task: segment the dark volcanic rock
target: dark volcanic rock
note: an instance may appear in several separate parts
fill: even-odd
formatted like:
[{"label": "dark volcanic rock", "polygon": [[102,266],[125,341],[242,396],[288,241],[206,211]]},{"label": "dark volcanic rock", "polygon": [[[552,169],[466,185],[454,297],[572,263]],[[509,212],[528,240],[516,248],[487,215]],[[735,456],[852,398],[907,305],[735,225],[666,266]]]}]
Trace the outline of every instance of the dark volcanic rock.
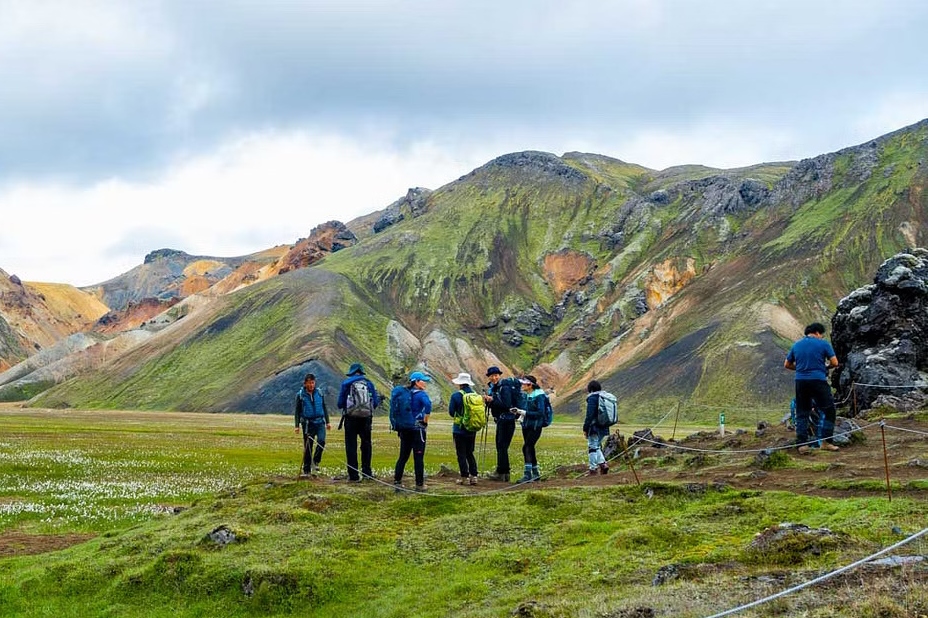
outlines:
[{"label": "dark volcanic rock", "polygon": [[[832,322],[832,342],[841,365],[836,371],[833,380],[839,400],[850,399],[857,411],[874,407],[882,395],[884,403],[904,408],[910,398],[912,406],[924,402],[928,393],[928,285],[928,249],[915,249],[909,253],[900,253],[884,262],[878,270],[873,283],[856,290],[840,301]],[[854,384],[854,398],[849,397]]]},{"label": "dark volcanic rock", "polygon": [[405,219],[407,211],[413,219],[425,213],[428,209],[428,198],[433,192],[427,188],[417,187],[414,188],[410,188],[405,196],[399,199],[386,208],[382,215],[373,225],[373,232],[377,233]]}]

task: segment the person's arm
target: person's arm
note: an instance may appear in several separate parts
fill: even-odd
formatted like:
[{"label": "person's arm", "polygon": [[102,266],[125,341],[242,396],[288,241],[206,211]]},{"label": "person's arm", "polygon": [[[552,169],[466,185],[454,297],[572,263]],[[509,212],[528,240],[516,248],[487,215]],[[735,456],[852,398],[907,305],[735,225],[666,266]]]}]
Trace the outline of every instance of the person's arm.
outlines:
[{"label": "person's arm", "polygon": [[463,408],[463,396],[459,390],[458,392],[453,393],[449,399],[448,411],[450,416],[453,418],[457,417]]},{"label": "person's arm", "polygon": [[300,428],[300,423],[302,412],[302,399],[299,394],[297,394],[295,404],[294,416],[294,420],[295,426],[294,431],[298,432]]},{"label": "person's arm", "polygon": [[320,391],[316,390],[319,397],[320,396],[325,419],[326,428],[330,430],[330,419],[324,395]]},{"label": "person's arm", "polygon": [[832,356],[832,357],[828,359],[827,364],[826,363],[827,368],[832,369],[838,367],[838,360],[836,356]]},{"label": "person's arm", "polygon": [[583,426],[583,431],[584,435],[588,435],[593,425],[598,411],[599,399],[599,395],[590,395],[587,399],[586,413]]},{"label": "person's arm", "polygon": [[788,370],[794,371],[796,370],[795,357],[791,349],[785,360],[784,364],[784,368]]},{"label": "person's arm", "polygon": [[374,409],[378,408],[382,400],[375,386],[370,380],[366,380],[368,385],[369,391],[371,395],[372,404]]},{"label": "person's arm", "polygon": [[346,409],[347,403],[348,386],[346,383],[342,383],[337,400],[337,408],[343,411]]}]

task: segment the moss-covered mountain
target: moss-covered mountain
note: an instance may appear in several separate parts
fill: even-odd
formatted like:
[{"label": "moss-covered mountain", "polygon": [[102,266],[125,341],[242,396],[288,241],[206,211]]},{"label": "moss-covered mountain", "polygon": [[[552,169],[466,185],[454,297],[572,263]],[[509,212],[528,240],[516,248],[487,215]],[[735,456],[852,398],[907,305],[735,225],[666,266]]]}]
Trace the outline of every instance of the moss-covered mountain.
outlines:
[{"label": "moss-covered mountain", "polygon": [[[780,404],[789,397],[791,375],[782,370],[783,350],[810,320],[827,321],[841,296],[868,281],[881,261],[899,250],[925,243],[928,120],[864,144],[806,160],[727,170],[688,166],[656,171],[595,154],[523,152],[503,156],[434,191],[414,190],[385,210],[348,224],[359,241],[316,263],[203,302],[183,302],[168,310],[179,318],[144,343],[93,372],[54,387],[39,398],[41,405],[219,410],[287,411],[301,374],[312,369],[333,388],[350,361],[363,361],[375,382],[386,388],[392,374],[419,366],[444,379],[463,370],[481,377],[489,363],[537,374],[565,412],[576,412],[585,383],[595,376],[619,394],[626,412],[656,414],[683,397],[694,403]],[[448,394],[449,381],[440,379],[433,395]]]}]

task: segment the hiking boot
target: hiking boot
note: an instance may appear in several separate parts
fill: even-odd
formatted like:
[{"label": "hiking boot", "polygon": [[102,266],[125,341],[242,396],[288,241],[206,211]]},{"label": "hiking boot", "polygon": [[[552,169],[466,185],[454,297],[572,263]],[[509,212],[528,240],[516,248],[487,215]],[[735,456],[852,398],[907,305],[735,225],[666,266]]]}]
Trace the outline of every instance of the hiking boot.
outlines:
[{"label": "hiking boot", "polygon": [[803,445],[798,447],[797,448],[797,453],[801,455],[809,454],[811,449],[808,445]]},{"label": "hiking boot", "polygon": [[401,482],[397,481],[395,481],[393,485],[394,487],[394,491],[397,493],[401,493],[404,489],[404,488]]},{"label": "hiking boot", "polygon": [[538,466],[533,466],[532,469],[532,476],[533,480],[540,480],[541,476],[540,474],[540,470]]},{"label": "hiking boot", "polygon": [[493,473],[489,473],[485,475],[488,480],[495,481],[510,482],[510,476],[508,472],[504,473],[495,472]]},{"label": "hiking boot", "polygon": [[427,486],[424,484],[420,485],[416,485],[415,487],[415,491],[421,493],[423,493],[427,491]]},{"label": "hiking boot", "polygon": [[515,483],[518,484],[530,483],[536,480],[531,474],[527,474],[522,477],[516,480]]},{"label": "hiking boot", "polygon": [[464,485],[468,483],[468,479],[465,477],[464,477],[457,479],[454,484],[460,485]]},{"label": "hiking boot", "polygon": [[349,478],[348,481],[350,483],[360,483],[362,479],[359,477],[355,477],[357,478]]},{"label": "hiking boot", "polygon": [[820,448],[825,451],[830,451],[835,452],[840,450],[838,446],[826,441],[822,441]]},{"label": "hiking boot", "polygon": [[606,475],[609,471],[609,467],[608,463],[601,463],[603,464],[599,464],[599,471],[601,475]]},{"label": "hiking boot", "polygon": [[588,471],[588,475],[591,476],[597,475],[599,473],[599,469],[598,467],[596,468],[590,468]]},{"label": "hiking boot", "polygon": [[477,476],[471,476],[469,480],[469,485],[473,486],[477,485]]},{"label": "hiking boot", "polygon": [[303,472],[299,474],[298,478],[301,479],[305,479],[310,478],[310,474],[305,472]]}]

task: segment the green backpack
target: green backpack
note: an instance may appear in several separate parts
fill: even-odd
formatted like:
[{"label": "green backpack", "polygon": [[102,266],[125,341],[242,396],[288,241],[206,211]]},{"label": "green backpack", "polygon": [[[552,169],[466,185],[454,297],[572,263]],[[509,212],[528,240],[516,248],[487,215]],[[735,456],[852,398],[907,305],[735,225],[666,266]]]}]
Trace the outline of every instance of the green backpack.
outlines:
[{"label": "green backpack", "polygon": [[486,426],[487,422],[486,406],[482,396],[480,394],[471,392],[472,393],[462,393],[463,397],[463,411],[461,416],[455,418],[455,422],[468,431],[478,432]]}]

